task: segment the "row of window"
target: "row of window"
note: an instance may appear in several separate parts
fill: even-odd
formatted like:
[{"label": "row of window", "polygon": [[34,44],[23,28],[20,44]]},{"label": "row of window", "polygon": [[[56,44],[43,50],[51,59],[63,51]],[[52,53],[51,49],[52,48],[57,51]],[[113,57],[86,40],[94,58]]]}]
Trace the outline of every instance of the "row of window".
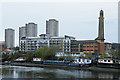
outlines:
[{"label": "row of window", "polygon": [[82,46],[85,47],[98,47],[96,46]]},{"label": "row of window", "polygon": [[[80,49],[80,51],[96,51],[98,50],[88,49]],[[72,51],[79,51],[79,49],[72,49]]]},{"label": "row of window", "polygon": [[85,51],[98,51],[96,50],[92,50],[86,49],[88,50],[82,50]]}]

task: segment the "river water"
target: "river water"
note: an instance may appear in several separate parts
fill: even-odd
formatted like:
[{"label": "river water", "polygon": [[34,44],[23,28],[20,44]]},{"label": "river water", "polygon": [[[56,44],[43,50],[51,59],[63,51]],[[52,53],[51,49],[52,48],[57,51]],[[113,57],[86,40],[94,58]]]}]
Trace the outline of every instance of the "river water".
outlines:
[{"label": "river water", "polygon": [[2,68],[2,78],[112,78],[110,79],[116,78],[120,79],[120,72],[111,72],[101,71],[97,71],[81,70],[72,70],[64,69],[52,68],[48,68],[34,67],[30,67],[16,66],[12,66],[4,65],[1,67],[0,68]]}]

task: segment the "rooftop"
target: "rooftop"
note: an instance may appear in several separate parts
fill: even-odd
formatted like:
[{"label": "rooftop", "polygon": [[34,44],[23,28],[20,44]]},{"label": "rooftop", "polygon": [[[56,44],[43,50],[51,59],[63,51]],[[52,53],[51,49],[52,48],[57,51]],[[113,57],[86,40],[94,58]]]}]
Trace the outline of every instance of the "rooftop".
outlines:
[{"label": "rooftop", "polygon": [[99,43],[95,40],[76,40],[71,42],[74,44],[75,43],[85,44],[86,43]]}]

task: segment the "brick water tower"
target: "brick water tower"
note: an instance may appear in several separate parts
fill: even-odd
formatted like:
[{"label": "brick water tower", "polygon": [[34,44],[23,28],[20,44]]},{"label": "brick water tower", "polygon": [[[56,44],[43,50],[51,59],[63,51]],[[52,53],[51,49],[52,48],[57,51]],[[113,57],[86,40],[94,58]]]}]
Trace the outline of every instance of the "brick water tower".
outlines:
[{"label": "brick water tower", "polygon": [[99,25],[98,32],[98,36],[95,40],[99,43],[98,46],[98,53],[104,53],[104,39],[105,41],[104,36],[104,13],[102,9],[100,12],[99,23],[98,27]]}]

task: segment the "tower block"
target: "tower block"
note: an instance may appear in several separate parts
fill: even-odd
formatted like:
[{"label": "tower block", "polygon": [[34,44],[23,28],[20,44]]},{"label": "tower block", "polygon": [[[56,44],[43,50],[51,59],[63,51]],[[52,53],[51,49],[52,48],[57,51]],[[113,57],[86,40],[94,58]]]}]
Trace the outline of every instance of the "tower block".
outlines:
[{"label": "tower block", "polygon": [[98,53],[104,53],[104,39],[105,41],[104,36],[104,13],[102,9],[100,12],[99,23],[98,27],[99,25],[98,32],[98,36],[95,40],[99,43],[98,46]]}]

